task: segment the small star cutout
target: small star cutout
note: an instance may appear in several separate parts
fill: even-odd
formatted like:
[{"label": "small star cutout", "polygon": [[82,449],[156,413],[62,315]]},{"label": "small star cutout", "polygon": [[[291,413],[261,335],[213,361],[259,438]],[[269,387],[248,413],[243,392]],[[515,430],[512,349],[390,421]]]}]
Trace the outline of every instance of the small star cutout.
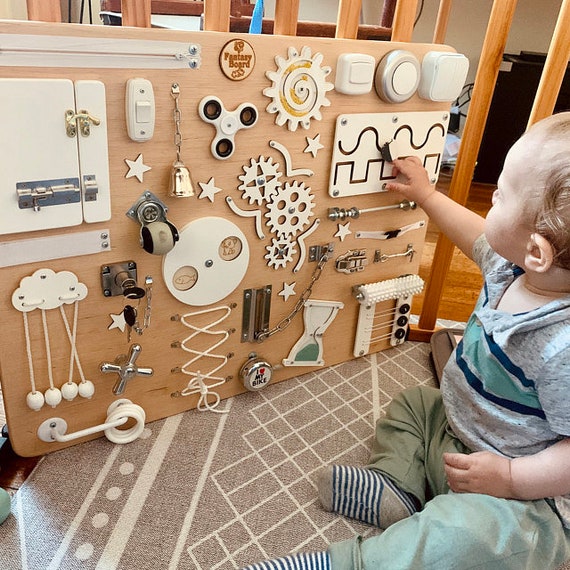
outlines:
[{"label": "small star cutout", "polygon": [[126,323],[123,312],[119,313],[121,314],[110,314],[111,320],[112,318],[112,323],[108,326],[108,330],[112,330],[112,329],[116,328],[120,329],[121,333],[125,331]]},{"label": "small star cutout", "polygon": [[284,282],[283,284],[283,288],[282,290],[278,295],[283,297],[283,300],[286,302],[290,296],[295,295],[296,295],[294,288],[296,284],[296,282],[294,282],[290,284],[288,284]]},{"label": "small star cutout", "polygon": [[338,224],[338,230],[334,235],[334,237],[339,237],[340,241],[342,242],[346,236],[352,233],[353,232],[349,229],[350,223],[350,222],[345,223],[347,224]]},{"label": "small star cutout", "polygon": [[317,154],[320,149],[325,148],[320,142],[320,134],[318,134],[312,139],[306,136],[307,146],[304,151],[305,154],[310,152],[313,156],[315,158]]},{"label": "small star cutout", "polygon": [[214,178],[213,177],[206,183],[199,182],[199,186],[203,189],[199,196],[199,199],[208,198],[212,202],[214,202],[214,195],[221,191],[221,189],[215,186]]},{"label": "small star cutout", "polygon": [[129,167],[129,171],[126,175],[126,178],[130,178],[134,176],[138,179],[139,182],[143,182],[143,174],[152,168],[143,163],[143,157],[142,153],[138,155],[135,161],[125,159],[125,161]]}]

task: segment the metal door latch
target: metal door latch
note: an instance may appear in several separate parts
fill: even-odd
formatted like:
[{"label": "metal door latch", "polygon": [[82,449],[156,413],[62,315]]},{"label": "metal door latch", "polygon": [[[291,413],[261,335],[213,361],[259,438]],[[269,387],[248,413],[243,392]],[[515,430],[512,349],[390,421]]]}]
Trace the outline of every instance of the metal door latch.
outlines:
[{"label": "metal door latch", "polygon": [[409,262],[411,262],[415,253],[416,253],[413,247],[413,244],[408,244],[406,251],[401,253],[387,254],[382,254],[380,250],[376,250],[374,256],[374,263],[380,262],[381,263],[387,262],[389,259],[403,257],[409,257]]},{"label": "metal door latch", "polygon": [[80,110],[78,114],[72,109],[68,109],[65,113],[66,132],[69,137],[75,137],[77,134],[77,125],[83,137],[89,137],[91,125],[98,126],[101,124],[101,120],[93,116],[86,110]]},{"label": "metal door latch", "polygon": [[351,274],[356,272],[363,271],[368,262],[366,258],[366,249],[361,250],[350,250],[338,257],[335,262],[335,269],[339,272],[347,274]]}]

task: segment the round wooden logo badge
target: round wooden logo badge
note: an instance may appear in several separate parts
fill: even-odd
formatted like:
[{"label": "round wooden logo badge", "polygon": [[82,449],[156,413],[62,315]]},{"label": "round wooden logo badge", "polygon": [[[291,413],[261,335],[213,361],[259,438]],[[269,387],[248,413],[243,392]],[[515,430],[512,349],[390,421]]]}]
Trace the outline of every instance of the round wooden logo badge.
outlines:
[{"label": "round wooden logo badge", "polygon": [[250,75],[253,70],[255,63],[255,54],[251,45],[246,41],[242,39],[234,39],[225,44],[221,51],[219,61],[221,69],[225,76],[234,81],[239,81],[244,79]]}]

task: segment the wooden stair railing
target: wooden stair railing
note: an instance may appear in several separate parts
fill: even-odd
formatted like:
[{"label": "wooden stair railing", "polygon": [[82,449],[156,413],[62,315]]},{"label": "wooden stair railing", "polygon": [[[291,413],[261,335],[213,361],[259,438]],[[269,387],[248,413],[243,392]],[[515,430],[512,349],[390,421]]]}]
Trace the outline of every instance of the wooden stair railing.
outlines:
[{"label": "wooden stair railing", "polygon": [[[448,195],[460,204],[466,203],[493,94],[509,31],[517,4],[517,0],[494,0],[488,24],[474,86],[469,110],[463,132],[462,139]],[[455,246],[446,236],[441,235],[437,242],[432,265],[425,292],[422,309],[418,325],[411,330],[410,337],[419,340],[426,340],[436,328],[436,322],[446,277],[450,267]]]},{"label": "wooden stair railing", "polygon": [[[397,0],[384,0],[381,25],[359,24],[361,0],[340,3],[337,23],[298,21],[299,1],[276,2],[276,19],[282,28],[276,27],[273,19],[264,18],[262,25],[262,33],[269,34],[327,37],[355,38],[365,40],[387,40],[391,38],[393,17]],[[156,14],[199,16],[204,13],[206,0],[152,0],[150,12]],[[244,0],[230,0],[229,31],[237,33],[248,33],[251,21],[251,17],[254,5]],[[146,11],[146,8],[130,7],[126,18],[122,8],[122,0],[101,0],[101,10],[108,12],[122,13],[122,25],[139,26],[138,16],[132,20],[133,9]],[[212,4],[207,10],[218,10]],[[351,24],[351,30],[346,27],[349,20]],[[211,16],[207,17],[208,22],[212,22]],[[145,19],[141,18],[142,24],[146,23]],[[219,0],[212,0],[215,5]],[[410,0],[403,0],[404,4]]]}]

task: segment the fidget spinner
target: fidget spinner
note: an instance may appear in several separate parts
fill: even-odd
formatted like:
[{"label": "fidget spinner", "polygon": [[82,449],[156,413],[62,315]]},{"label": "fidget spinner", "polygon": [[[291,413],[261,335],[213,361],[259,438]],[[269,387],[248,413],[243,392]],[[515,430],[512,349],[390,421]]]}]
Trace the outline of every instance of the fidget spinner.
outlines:
[{"label": "fidget spinner", "polygon": [[256,123],[258,118],[258,113],[256,107],[250,103],[243,103],[231,112],[225,109],[223,103],[218,97],[212,96],[207,96],[200,101],[199,106],[199,114],[203,121],[213,125],[216,130],[216,134],[211,144],[211,151],[213,156],[220,160],[228,159],[233,153],[235,149],[235,135],[239,130],[253,127]]}]

